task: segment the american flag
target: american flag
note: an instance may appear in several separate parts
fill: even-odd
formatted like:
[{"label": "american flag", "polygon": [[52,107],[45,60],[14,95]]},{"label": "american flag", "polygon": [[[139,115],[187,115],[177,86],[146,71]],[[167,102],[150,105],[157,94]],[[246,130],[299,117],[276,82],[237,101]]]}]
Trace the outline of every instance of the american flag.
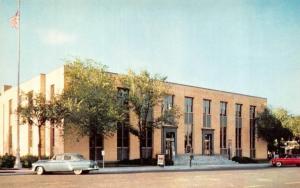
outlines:
[{"label": "american flag", "polygon": [[18,10],[14,16],[10,18],[10,23],[11,27],[15,28],[15,29],[19,28],[19,12]]}]

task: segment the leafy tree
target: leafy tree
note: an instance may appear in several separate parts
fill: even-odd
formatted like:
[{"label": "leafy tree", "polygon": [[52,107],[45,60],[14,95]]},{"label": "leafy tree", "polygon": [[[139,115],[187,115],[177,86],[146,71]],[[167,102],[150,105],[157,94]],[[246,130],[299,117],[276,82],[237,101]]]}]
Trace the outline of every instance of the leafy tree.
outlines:
[{"label": "leafy tree", "polygon": [[[279,149],[281,141],[282,139],[287,140],[293,137],[291,130],[283,126],[281,120],[276,117],[275,115],[270,109],[266,108],[264,111],[259,114],[256,120],[258,137],[260,137],[267,141],[268,145],[268,149],[272,151]],[[278,141],[276,145],[274,145],[274,141]]]},{"label": "leafy tree", "polygon": [[76,59],[73,61],[68,61],[65,67],[65,74],[66,86],[62,96],[64,103],[68,109],[69,112],[65,119],[64,131],[66,136],[67,134],[75,135],[77,139],[84,136],[93,136],[96,134],[100,134],[104,136],[111,136],[116,130],[116,125],[118,121],[122,121],[123,117],[123,110],[122,106],[119,106],[117,102],[117,89],[115,85],[116,81],[113,75],[106,72],[106,67],[91,60],[86,60]]},{"label": "leafy tree", "polygon": [[134,73],[133,71],[129,71],[128,74],[122,77],[121,81],[124,86],[129,89],[128,102],[129,100],[129,107],[135,114],[137,118],[137,127],[133,125],[130,126],[130,132],[137,136],[139,140],[139,144],[140,156],[141,163],[143,163],[142,150],[142,144],[145,140],[146,135],[149,130],[151,131],[155,128],[160,128],[164,123],[176,125],[177,124],[176,119],[180,116],[176,107],[169,109],[165,109],[164,113],[154,118],[153,116],[153,111],[154,107],[162,103],[163,97],[167,95],[169,91],[168,85],[166,82],[166,78],[159,75],[151,75],[147,71],[143,71],[139,74]]},{"label": "leafy tree", "polygon": [[24,124],[26,123],[29,125],[33,125],[38,127],[38,156],[40,160],[41,154],[41,129],[45,126],[47,120],[51,123],[51,126],[55,126],[57,127],[62,126],[63,119],[67,111],[63,104],[59,98],[55,97],[52,100],[48,101],[45,100],[45,97],[42,93],[34,94],[30,92],[26,94],[28,101],[25,105],[20,105],[18,109],[21,117],[21,119]]},{"label": "leafy tree", "polygon": [[288,111],[282,108],[277,108],[279,109],[275,109],[274,112],[275,117],[281,122],[283,127],[287,128],[292,132],[295,137],[299,137],[300,135],[300,118],[296,116],[292,116],[294,115],[288,113]]}]

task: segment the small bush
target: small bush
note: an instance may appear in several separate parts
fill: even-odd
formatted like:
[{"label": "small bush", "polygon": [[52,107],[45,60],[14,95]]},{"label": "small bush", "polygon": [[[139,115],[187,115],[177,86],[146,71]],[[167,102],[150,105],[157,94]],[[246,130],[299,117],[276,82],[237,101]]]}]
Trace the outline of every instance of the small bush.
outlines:
[{"label": "small bush", "polygon": [[15,156],[6,154],[2,156],[0,156],[0,162],[1,166],[0,167],[5,168],[12,168],[14,167],[15,159],[16,159]]},{"label": "small bush", "polygon": [[232,161],[235,161],[242,164],[253,163],[257,163],[257,161],[248,157],[240,157],[236,156],[232,158]]},{"label": "small bush", "polygon": [[38,157],[37,156],[29,155],[24,155],[26,156],[22,156],[21,159],[22,167],[25,168],[30,168],[32,167],[32,163],[36,162],[38,159]]}]

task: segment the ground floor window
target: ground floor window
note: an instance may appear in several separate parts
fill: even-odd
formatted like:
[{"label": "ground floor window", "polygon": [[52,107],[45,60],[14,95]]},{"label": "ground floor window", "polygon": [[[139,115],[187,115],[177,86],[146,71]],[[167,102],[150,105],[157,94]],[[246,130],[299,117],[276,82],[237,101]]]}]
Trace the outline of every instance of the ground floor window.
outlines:
[{"label": "ground floor window", "polygon": [[242,128],[236,128],[236,135],[235,140],[236,152],[236,156],[242,156],[242,150],[241,146],[242,132],[241,134]]},{"label": "ground floor window", "polygon": [[255,140],[255,126],[254,121],[252,121],[254,122],[250,121],[250,156],[251,158],[255,158],[256,156],[256,152],[255,147],[256,149]]},{"label": "ground floor window", "polygon": [[220,130],[220,144],[221,154],[223,155],[227,155],[227,142],[226,144],[227,136],[227,127],[221,127]]},{"label": "ground floor window", "polygon": [[102,134],[96,133],[92,133],[94,134],[90,135],[89,144],[89,152],[90,160],[96,160],[94,161],[103,160],[103,158],[101,152],[103,149],[103,138]]},{"label": "ground floor window", "polygon": [[125,160],[129,159],[129,128],[127,127],[122,123],[118,123],[117,132],[117,160]]},{"label": "ground floor window", "polygon": [[152,136],[153,130],[151,128],[147,128],[141,142],[142,152],[142,158],[146,159],[151,158],[152,158]]}]

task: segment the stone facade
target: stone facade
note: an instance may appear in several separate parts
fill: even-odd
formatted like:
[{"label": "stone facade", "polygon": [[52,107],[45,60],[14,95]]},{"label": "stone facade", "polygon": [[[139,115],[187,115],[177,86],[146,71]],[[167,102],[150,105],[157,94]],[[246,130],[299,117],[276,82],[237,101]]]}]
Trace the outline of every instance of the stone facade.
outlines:
[{"label": "stone facade", "polygon": [[[180,110],[181,116],[177,127],[166,127],[162,129],[155,129],[152,135],[152,157],[155,158],[157,154],[165,153],[167,145],[165,135],[169,134],[169,131],[174,132],[175,137],[172,142],[173,146],[172,152],[176,155],[187,153],[185,141],[186,130],[185,119],[185,97],[191,97],[193,102],[192,109],[193,122],[192,120],[192,129],[191,152],[195,154],[208,154],[204,152],[208,143],[211,154],[217,155],[221,154],[220,141],[220,102],[226,102],[227,106],[226,113],[227,124],[225,141],[226,141],[227,154],[230,146],[231,157],[235,155],[236,137],[236,104],[242,104],[242,109],[241,118],[242,122],[241,133],[241,148],[243,156],[261,159],[267,158],[267,145],[265,141],[255,137],[255,156],[251,156],[250,151],[250,106],[255,106],[255,113],[262,111],[267,106],[267,99],[263,98],[234,93],[172,83],[168,83],[171,89],[171,95],[173,95],[173,102]],[[17,91],[17,87],[4,86],[1,91],[0,102],[0,155],[7,153],[15,154],[17,145],[16,128],[16,115],[15,115]],[[50,156],[57,153],[68,152],[77,152],[83,154],[86,158],[90,158],[89,145],[89,138],[85,137],[80,140],[76,140],[70,135],[62,138],[63,130],[59,128],[51,129],[47,123],[43,132],[42,145],[42,155]],[[42,74],[20,85],[21,92],[25,92],[42,93],[49,99],[54,95],[62,92],[65,86],[64,71],[64,66],[47,74]],[[20,149],[21,155],[32,154],[37,156],[38,134],[37,127],[32,126],[32,135],[28,125],[20,125]],[[117,133],[111,137],[105,138],[103,143],[105,152],[105,160],[112,161],[118,160],[117,155]],[[135,159],[139,158],[139,143],[136,136],[129,134],[129,159]],[[203,99],[210,100],[210,125],[207,129],[203,124],[204,110]],[[161,113],[161,107],[157,106],[154,110],[154,115]],[[130,118],[131,123],[136,122],[133,114],[131,111]]]}]

